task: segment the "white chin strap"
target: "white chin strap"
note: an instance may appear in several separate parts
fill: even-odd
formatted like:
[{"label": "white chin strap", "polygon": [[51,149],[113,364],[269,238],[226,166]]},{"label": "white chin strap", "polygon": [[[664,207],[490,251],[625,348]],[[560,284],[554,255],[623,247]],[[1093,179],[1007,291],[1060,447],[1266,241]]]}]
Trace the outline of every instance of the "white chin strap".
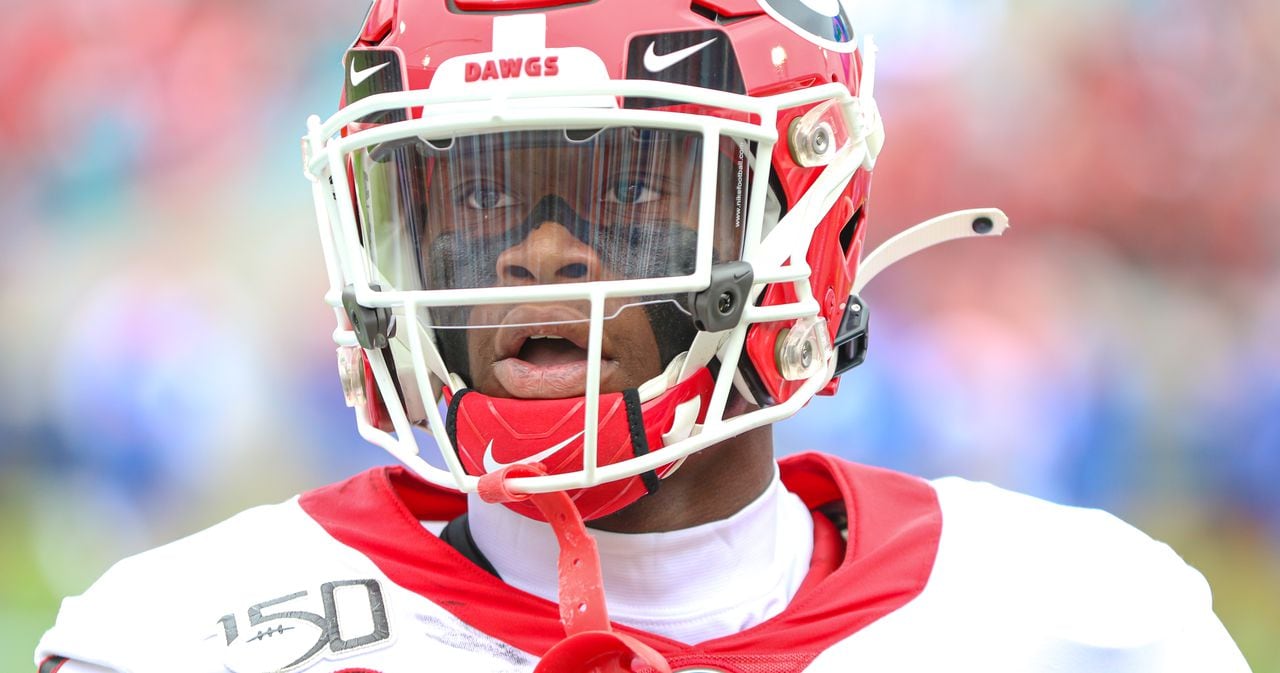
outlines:
[{"label": "white chin strap", "polygon": [[852,294],[858,294],[868,282],[886,268],[911,255],[933,246],[947,241],[970,237],[986,237],[1002,235],[1009,227],[1008,218],[1003,211],[995,208],[979,208],[957,211],[936,217],[916,225],[895,235],[863,258],[858,270],[852,289]]}]

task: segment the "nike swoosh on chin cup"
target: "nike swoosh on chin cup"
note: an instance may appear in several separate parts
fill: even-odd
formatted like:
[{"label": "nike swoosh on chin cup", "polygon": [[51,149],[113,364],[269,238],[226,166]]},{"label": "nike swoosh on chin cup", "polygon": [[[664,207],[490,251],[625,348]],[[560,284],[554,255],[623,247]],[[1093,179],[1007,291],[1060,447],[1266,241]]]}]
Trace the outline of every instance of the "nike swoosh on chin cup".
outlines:
[{"label": "nike swoosh on chin cup", "polygon": [[655,52],[653,41],[649,44],[643,58],[643,65],[649,72],[654,73],[667,69],[711,44],[717,38],[712,38],[701,43],[665,54],[660,55]]},{"label": "nike swoosh on chin cup", "polygon": [[[543,451],[542,451],[515,462],[517,463],[535,463],[549,457],[583,435],[582,431],[559,443]],[[494,472],[516,463],[507,464],[495,460],[492,453],[493,440],[491,439],[486,446],[483,457],[484,468],[488,472]]]}]

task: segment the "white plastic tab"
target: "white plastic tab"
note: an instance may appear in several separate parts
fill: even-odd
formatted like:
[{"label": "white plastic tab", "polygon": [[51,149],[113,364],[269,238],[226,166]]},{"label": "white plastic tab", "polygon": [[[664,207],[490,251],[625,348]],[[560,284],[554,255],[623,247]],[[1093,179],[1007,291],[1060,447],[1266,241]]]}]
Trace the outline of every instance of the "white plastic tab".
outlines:
[{"label": "white plastic tab", "polygon": [[684,440],[690,436],[694,428],[700,408],[701,398],[696,397],[677,405],[673,415],[672,428],[663,434],[662,438],[664,446],[668,446],[676,442]]},{"label": "white plastic tab", "polygon": [[867,283],[882,271],[897,262],[917,252],[947,241],[970,237],[985,237],[1002,235],[1009,227],[1008,218],[1003,211],[995,208],[980,208],[953,212],[936,217],[914,226],[894,236],[866,256],[860,264],[852,290],[852,294],[859,294]]}]

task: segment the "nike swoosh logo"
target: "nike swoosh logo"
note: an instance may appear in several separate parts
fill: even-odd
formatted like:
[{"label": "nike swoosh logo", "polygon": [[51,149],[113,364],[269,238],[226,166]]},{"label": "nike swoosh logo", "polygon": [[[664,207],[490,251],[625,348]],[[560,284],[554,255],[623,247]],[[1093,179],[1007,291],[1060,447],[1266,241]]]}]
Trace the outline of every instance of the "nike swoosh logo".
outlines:
[{"label": "nike swoosh logo", "polygon": [[493,458],[492,452],[493,440],[490,440],[483,453],[483,464],[486,472],[494,472],[514,464],[522,463],[526,464],[539,462],[551,456],[584,434],[584,432],[579,432],[562,442],[542,451],[511,464],[502,463]]},{"label": "nike swoosh logo", "polygon": [[354,87],[358,86],[374,74],[384,68],[392,63],[387,61],[363,70],[357,70],[354,61],[351,64],[350,75],[351,85]]},{"label": "nike swoosh logo", "polygon": [[649,72],[654,73],[667,69],[706,47],[718,38],[713,37],[707,41],[662,55],[655,53],[655,42],[650,43],[643,57],[643,65]]}]

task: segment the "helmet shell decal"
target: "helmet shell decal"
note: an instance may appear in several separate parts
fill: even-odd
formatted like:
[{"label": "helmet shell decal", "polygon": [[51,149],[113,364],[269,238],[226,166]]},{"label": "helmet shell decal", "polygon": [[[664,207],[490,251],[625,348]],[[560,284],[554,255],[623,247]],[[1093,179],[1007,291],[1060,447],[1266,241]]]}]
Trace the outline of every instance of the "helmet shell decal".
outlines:
[{"label": "helmet shell decal", "polygon": [[[345,83],[343,95],[345,106],[376,94],[401,91],[405,90],[405,77],[403,65],[399,50],[392,48],[363,48],[357,47],[347,51],[345,59]],[[390,123],[403,120],[406,116],[404,110],[389,110],[361,119],[361,123]]]},{"label": "helmet shell decal", "polygon": [[375,94],[405,90],[402,64],[398,50],[391,48],[354,48],[347,51],[345,60],[346,84],[344,91],[346,104],[350,104]]},{"label": "helmet shell decal", "polygon": [[[436,91],[457,93],[487,91],[503,91],[504,87],[525,86],[536,86],[541,83],[553,85],[560,81],[576,83],[607,82],[609,78],[607,68],[602,60],[590,50],[578,47],[534,48],[518,50],[495,51],[455,56],[441,63],[432,79],[431,88]],[[582,104],[581,98],[573,101]]]},{"label": "helmet shell decal", "polygon": [[833,51],[848,53],[856,50],[856,42],[846,0],[758,0],[759,7],[779,22],[808,41]]},{"label": "helmet shell decal", "polygon": [[[651,80],[693,86],[745,95],[746,89],[738,60],[728,35],[718,30],[693,30],[685,31],[638,35],[631,38],[628,46],[626,75],[628,79]],[[654,106],[646,99],[630,99],[625,106],[629,108],[641,108]]]}]

